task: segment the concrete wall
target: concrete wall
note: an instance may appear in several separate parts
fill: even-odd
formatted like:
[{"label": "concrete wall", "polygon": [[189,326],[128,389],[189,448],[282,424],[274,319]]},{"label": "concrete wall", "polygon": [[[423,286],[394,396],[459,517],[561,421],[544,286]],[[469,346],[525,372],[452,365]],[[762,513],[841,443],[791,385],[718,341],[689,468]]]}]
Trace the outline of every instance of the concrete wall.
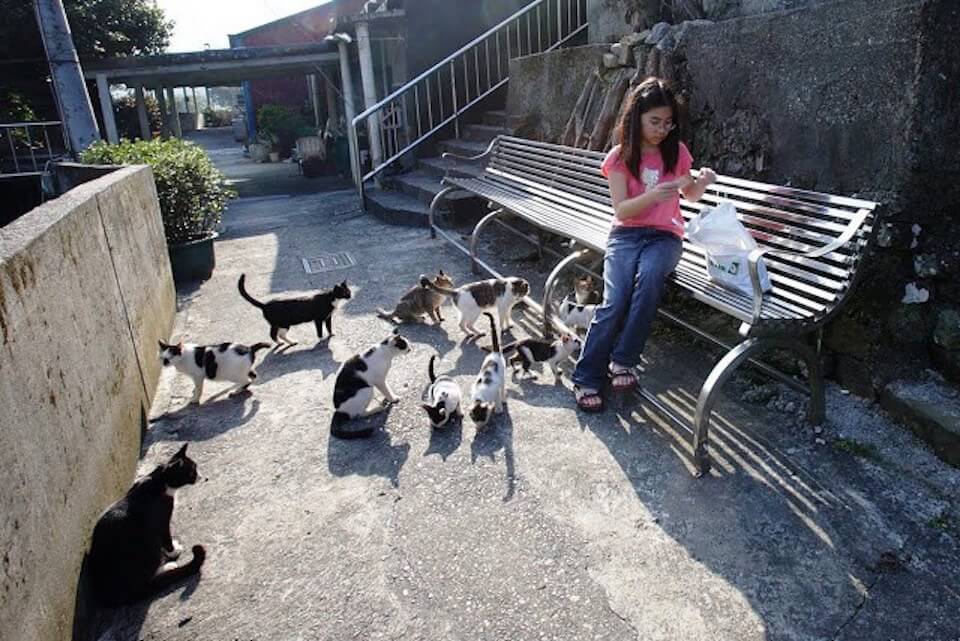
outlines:
[{"label": "concrete wall", "polygon": [[125,491],[133,478],[146,416],[159,375],[155,340],[168,335],[175,310],[175,295],[152,172],[146,167],[129,167],[91,181],[37,208],[0,231],[0,419],[0,538],[3,557],[0,567],[0,637],[6,641],[66,639],[70,636],[79,570],[98,514]]},{"label": "concrete wall", "polygon": [[508,85],[507,115],[516,135],[540,141],[559,142],[566,124],[590,74],[599,69],[601,56],[609,49],[604,45],[587,45],[579,47],[564,48],[550,53],[513,59],[510,64],[510,81]]}]

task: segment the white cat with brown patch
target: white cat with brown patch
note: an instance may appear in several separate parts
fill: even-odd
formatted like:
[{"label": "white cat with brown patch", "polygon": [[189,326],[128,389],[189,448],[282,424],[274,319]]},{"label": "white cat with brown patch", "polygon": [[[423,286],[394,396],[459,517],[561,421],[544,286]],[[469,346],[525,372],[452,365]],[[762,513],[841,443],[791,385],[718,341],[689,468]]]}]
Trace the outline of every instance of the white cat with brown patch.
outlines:
[{"label": "white cat with brown patch", "polygon": [[485,357],[471,391],[471,406],[469,414],[479,430],[487,426],[493,414],[502,412],[506,394],[506,363],[500,345],[499,334],[494,316],[487,312],[483,312],[489,319],[491,327],[492,352]]},{"label": "white cat with brown patch", "polygon": [[475,324],[480,315],[488,310],[496,309],[500,319],[501,332],[513,327],[511,317],[512,308],[530,292],[529,283],[524,279],[517,277],[511,277],[504,279],[491,279],[467,284],[455,289],[441,287],[432,282],[422,274],[420,278],[421,285],[451,297],[459,314],[459,327],[468,336],[479,336],[483,334],[475,328]]}]

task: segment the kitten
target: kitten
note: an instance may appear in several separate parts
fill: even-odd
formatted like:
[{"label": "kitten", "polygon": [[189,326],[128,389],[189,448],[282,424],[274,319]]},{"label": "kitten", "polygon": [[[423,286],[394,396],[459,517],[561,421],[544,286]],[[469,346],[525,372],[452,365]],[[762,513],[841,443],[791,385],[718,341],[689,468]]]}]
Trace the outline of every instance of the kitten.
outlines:
[{"label": "kitten", "polygon": [[468,284],[456,289],[439,287],[421,274],[421,285],[451,297],[460,316],[459,325],[462,331],[469,336],[481,336],[482,332],[477,331],[474,326],[476,321],[484,310],[495,308],[500,318],[501,330],[505,331],[513,326],[511,315],[512,307],[529,293],[529,283],[522,278],[514,277],[503,279],[491,279]]},{"label": "kitten", "polygon": [[112,606],[130,603],[150,596],[200,571],[206,555],[202,545],[192,546],[192,559],[180,567],[175,561],[183,548],[171,535],[170,524],[174,506],[174,494],[176,490],[197,481],[196,463],[186,456],[186,444],[165,464],[159,465],[148,475],[137,480],[128,492],[101,515],[94,529],[88,560],[88,568],[97,597],[103,605]]},{"label": "kitten", "polygon": [[429,417],[432,427],[441,428],[445,426],[453,415],[463,415],[460,408],[461,398],[461,391],[458,383],[452,377],[444,375],[437,377],[434,371],[435,355],[430,357],[428,371],[431,384],[425,392],[426,400],[422,405]]},{"label": "kitten", "polygon": [[489,318],[491,326],[492,352],[486,356],[481,366],[479,374],[472,387],[470,416],[476,425],[478,429],[483,429],[489,422],[494,412],[498,413],[502,412],[505,395],[505,375],[506,365],[503,354],[500,348],[499,335],[494,317],[488,312],[483,313]]},{"label": "kitten", "polygon": [[544,362],[548,364],[556,377],[560,376],[559,363],[581,349],[582,344],[579,338],[572,334],[564,333],[561,337],[552,342],[530,338],[506,345],[503,349],[504,354],[514,350],[518,353],[510,359],[510,364],[515,370],[517,366],[521,366],[525,375],[529,374],[531,365],[538,362]]},{"label": "kitten", "polygon": [[230,397],[245,392],[258,375],[253,367],[257,351],[270,347],[269,343],[257,343],[251,346],[235,343],[225,343],[215,346],[203,346],[181,342],[176,345],[171,345],[159,340],[160,356],[163,366],[171,366],[190,377],[194,383],[194,393],[190,403],[199,404],[205,379],[234,382],[235,386],[230,393]]},{"label": "kitten", "polygon": [[[440,313],[440,308],[444,300],[444,295],[421,285],[417,285],[409,290],[403,295],[393,311],[389,312],[378,308],[378,316],[391,321],[396,317],[402,322],[413,322],[421,320],[423,315],[428,315],[437,324],[444,320]],[[433,280],[434,285],[444,288],[452,288],[455,281],[440,270]]]},{"label": "kitten", "polygon": [[597,309],[598,305],[584,305],[575,302],[566,297],[561,303],[558,310],[558,316],[564,324],[573,329],[580,328],[587,329],[592,321]]},{"label": "kitten", "polygon": [[293,346],[297,343],[287,339],[286,334],[291,326],[311,322],[315,324],[319,340],[323,338],[323,325],[326,325],[328,336],[332,336],[332,314],[335,309],[341,306],[352,297],[352,293],[345,280],[328,291],[321,291],[311,296],[291,298],[279,298],[263,303],[253,298],[245,289],[245,274],[241,274],[238,283],[238,288],[241,296],[257,308],[261,309],[264,317],[270,325],[270,337],[277,344],[283,342]]},{"label": "kitten", "polygon": [[[399,401],[388,386],[386,378],[394,357],[411,351],[407,340],[394,331],[393,335],[373,346],[361,355],[356,355],[344,362],[338,372],[335,383],[333,401],[335,412],[331,426],[331,434],[341,438],[362,438],[372,435],[373,427],[355,431],[346,431],[341,429],[342,425],[350,419],[369,416],[381,411],[388,405]],[[384,403],[374,409],[368,410],[374,388],[378,389],[384,397]]]},{"label": "kitten", "polygon": [[594,285],[594,279],[590,274],[575,278],[574,285],[574,290],[576,302],[582,305],[595,305],[601,303],[601,298],[600,294],[596,289]]}]

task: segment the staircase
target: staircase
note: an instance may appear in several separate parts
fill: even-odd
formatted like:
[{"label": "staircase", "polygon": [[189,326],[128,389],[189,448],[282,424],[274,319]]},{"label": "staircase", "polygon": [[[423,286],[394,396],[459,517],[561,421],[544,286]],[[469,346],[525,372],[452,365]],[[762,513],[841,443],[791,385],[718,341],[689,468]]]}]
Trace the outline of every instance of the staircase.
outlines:
[{"label": "staircase", "polygon": [[[371,188],[366,191],[368,211],[386,223],[409,226],[427,226],[430,203],[441,189],[441,180],[454,163],[437,156],[419,159],[411,172],[382,178],[382,188]],[[439,153],[449,152],[465,156],[473,156],[484,152],[492,140],[499,135],[510,135],[505,111],[484,111],[480,124],[465,125],[462,129],[460,138],[438,142]],[[468,194],[451,193],[446,197],[447,215],[455,222],[469,220],[484,212],[484,204],[482,200]]]}]

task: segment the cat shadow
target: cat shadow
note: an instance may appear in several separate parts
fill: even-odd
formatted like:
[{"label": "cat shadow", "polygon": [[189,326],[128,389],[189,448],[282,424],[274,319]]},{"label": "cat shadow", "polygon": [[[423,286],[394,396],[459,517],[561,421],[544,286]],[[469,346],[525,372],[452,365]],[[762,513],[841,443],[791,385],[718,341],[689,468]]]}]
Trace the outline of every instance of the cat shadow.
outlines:
[{"label": "cat shadow", "polygon": [[[399,330],[400,334],[412,343],[419,344],[425,344],[437,350],[438,360],[442,360],[444,356],[457,346],[457,341],[451,339],[447,330],[442,324],[438,325],[425,322],[413,323],[394,324]],[[449,317],[446,322],[450,323]]]},{"label": "cat shadow", "polygon": [[423,453],[424,457],[433,454],[439,454],[442,460],[446,461],[448,457],[458,449],[462,442],[463,424],[466,419],[462,416],[456,416],[450,418],[446,426],[442,428],[430,428],[430,437],[427,449]]},{"label": "cat shadow", "polygon": [[343,477],[351,475],[368,476],[381,476],[389,480],[393,487],[399,487],[399,473],[409,456],[410,444],[405,442],[394,444],[392,436],[385,428],[387,421],[392,410],[392,405],[380,413],[366,418],[352,420],[350,429],[355,431],[373,427],[373,433],[368,438],[344,439],[330,435],[328,441],[328,469],[334,476]]},{"label": "cat shadow", "polygon": [[504,404],[503,412],[495,415],[485,429],[477,430],[471,443],[471,464],[475,464],[478,458],[489,458],[491,462],[496,463],[496,454],[502,450],[505,469],[506,490],[502,500],[504,502],[511,501],[515,493],[516,475],[513,445],[513,425],[508,402]]},{"label": "cat shadow", "polygon": [[[260,400],[250,391],[232,397],[227,395],[228,390],[224,390],[199,405],[185,405],[173,411],[165,413],[150,420],[151,425],[148,435],[148,444],[161,441],[201,441],[208,440],[247,423],[259,412]],[[247,404],[247,399],[252,396],[252,401]]]},{"label": "cat shadow", "polygon": [[340,364],[334,361],[329,345],[329,338],[325,338],[311,346],[304,344],[279,346],[272,348],[257,366],[258,380],[257,384],[262,384],[292,374],[303,371],[319,371],[322,380],[336,371]]},{"label": "cat shadow", "polygon": [[85,555],[77,585],[72,635],[72,641],[117,641],[142,638],[140,633],[152,603],[173,593],[180,592],[178,599],[182,602],[189,600],[196,590],[202,578],[202,572],[157,592],[149,597],[128,605],[112,607],[103,606],[98,603],[90,581],[87,560]]}]

